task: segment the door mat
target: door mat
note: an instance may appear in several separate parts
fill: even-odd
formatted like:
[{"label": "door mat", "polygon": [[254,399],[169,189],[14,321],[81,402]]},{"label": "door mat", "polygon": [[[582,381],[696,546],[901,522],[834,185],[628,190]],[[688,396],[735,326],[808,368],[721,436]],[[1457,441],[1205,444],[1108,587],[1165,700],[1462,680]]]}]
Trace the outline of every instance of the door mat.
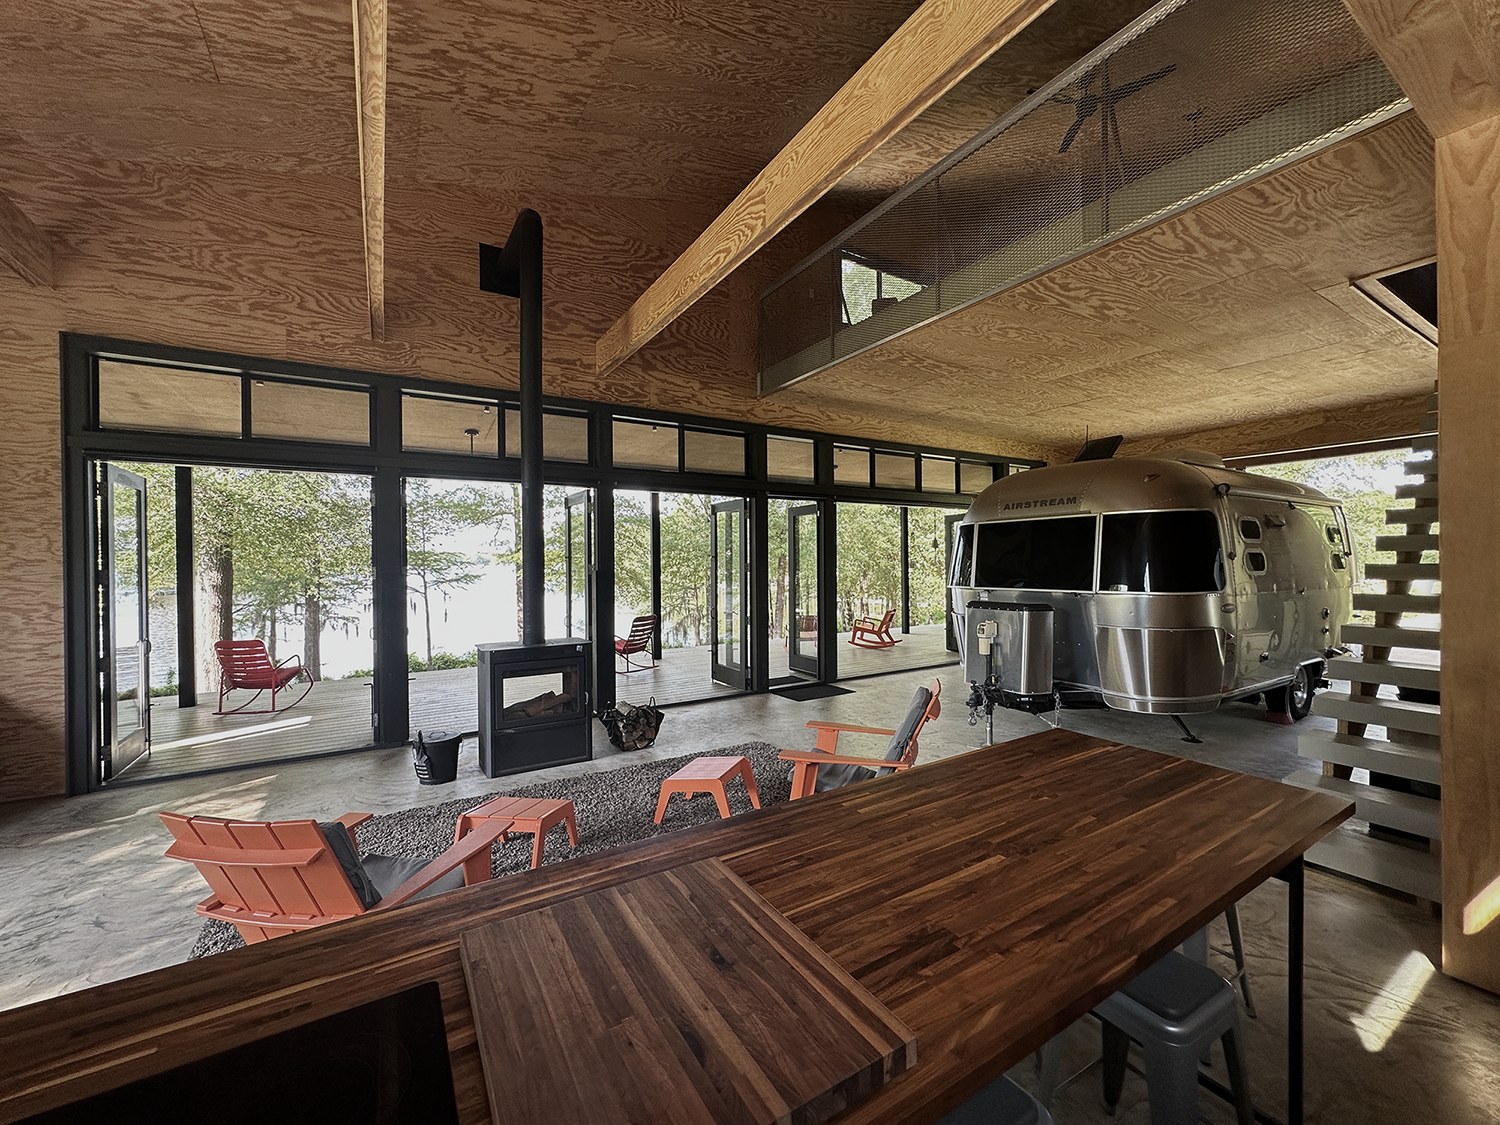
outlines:
[{"label": "door mat", "polygon": [[803,684],[784,688],[774,689],[772,693],[782,697],[799,701],[807,701],[852,693],[852,689],[829,684]]}]

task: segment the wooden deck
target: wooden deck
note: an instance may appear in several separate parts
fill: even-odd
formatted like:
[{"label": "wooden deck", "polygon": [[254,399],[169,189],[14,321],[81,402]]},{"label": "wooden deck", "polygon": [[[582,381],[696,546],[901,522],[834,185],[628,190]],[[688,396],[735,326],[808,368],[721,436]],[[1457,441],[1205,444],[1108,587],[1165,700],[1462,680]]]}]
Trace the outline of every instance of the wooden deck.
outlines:
[{"label": "wooden deck", "polygon": [[[198,708],[178,709],[172,697],[153,700],[151,754],[122,775],[128,780],[164,777],[335,752],[372,744],[370,679],[320,681],[302,702],[276,715],[214,715],[215,696],[206,692]],[[656,667],[617,675],[617,698],[632,702],[685,703],[734,694],[735,689],[711,680],[709,647],[666,649]],[[476,668],[414,673],[410,678],[410,732],[439,730],[474,732],[478,727]],[[844,679],[949,662],[956,658],[946,650],[941,625],[916,628],[894,648],[877,651],[847,644],[849,633],[839,635],[839,675]],[[786,675],[784,651],[775,646],[781,665],[773,658],[771,675]]]}]

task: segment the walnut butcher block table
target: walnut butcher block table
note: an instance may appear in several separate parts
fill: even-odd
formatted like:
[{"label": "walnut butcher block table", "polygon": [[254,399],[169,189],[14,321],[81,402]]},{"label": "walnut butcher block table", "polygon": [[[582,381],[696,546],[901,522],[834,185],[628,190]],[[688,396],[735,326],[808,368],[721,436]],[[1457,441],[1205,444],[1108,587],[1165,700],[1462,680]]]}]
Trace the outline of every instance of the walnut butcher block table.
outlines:
[{"label": "walnut butcher block table", "polygon": [[[1284,877],[1290,886],[1289,1121],[1301,1113],[1301,855],[1354,811],[1341,799],[1057,729],[794,802],[475,886],[382,915],[374,914],[0,1014],[0,1124],[159,1072],[432,980],[440,987],[460,1121],[492,1121],[460,946],[464,933],[525,912],[699,861],[718,859],[912,1031],[919,1041],[918,1063],[837,1119],[846,1122],[932,1122],[965,1100],[1270,876]],[[522,1005],[513,1018],[563,1023],[566,1011],[536,1012]]]}]

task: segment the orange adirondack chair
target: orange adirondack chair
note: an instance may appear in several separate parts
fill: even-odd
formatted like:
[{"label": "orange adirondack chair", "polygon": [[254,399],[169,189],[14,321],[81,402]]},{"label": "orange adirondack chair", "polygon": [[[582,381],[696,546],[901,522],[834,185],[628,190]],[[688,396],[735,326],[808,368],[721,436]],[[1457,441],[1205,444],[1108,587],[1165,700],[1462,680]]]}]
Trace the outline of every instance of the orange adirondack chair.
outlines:
[{"label": "orange adirondack chair", "polygon": [[[658,622],[656,615],[642,615],[634,618],[629,634],[625,639],[617,638],[614,643],[616,656],[625,658],[625,673],[655,667],[656,663],[651,648]],[[646,652],[651,665],[632,666],[630,655]]]},{"label": "orange adirondack chair", "polygon": [[896,610],[890,609],[885,612],[881,618],[863,617],[856,620],[853,624],[851,637],[849,643],[856,646],[881,649],[891,647],[900,642],[899,638],[893,637],[890,630]]},{"label": "orange adirondack chair", "polygon": [[[273,664],[262,639],[245,640],[222,640],[214,643],[214,651],[220,666],[219,700],[217,714],[269,714],[288,709],[306,697],[314,683],[310,672],[301,664],[300,655],[295,655]],[[277,695],[299,677],[306,677],[306,686],[294,700],[277,707]],[[238,707],[226,711],[223,707],[225,695],[235,689],[251,689],[256,693]],[[245,710],[268,689],[271,694],[269,709]]]},{"label": "orange adirondack chair", "polygon": [[[931,688],[918,687],[901,726],[895,730],[864,727],[828,721],[809,721],[806,726],[817,731],[816,749],[809,751],[781,750],[778,759],[794,764],[790,799],[798,799],[856,782],[910,768],[917,760],[919,736],[926,722],[940,715],[940,681],[934,679]],[[841,734],[891,735],[883,759],[875,759],[840,753],[838,743]]]},{"label": "orange adirondack chair", "polygon": [[425,897],[491,878],[491,847],[513,823],[502,818],[484,820],[434,861],[370,855],[361,859],[354,830],[374,814],[352,812],[325,826],[311,820],[272,822],[236,821],[163,812],[159,816],[175,839],[165,856],[195,864],[214,893],[196,905],[197,914],[233,923],[248,944],[401,905]]}]

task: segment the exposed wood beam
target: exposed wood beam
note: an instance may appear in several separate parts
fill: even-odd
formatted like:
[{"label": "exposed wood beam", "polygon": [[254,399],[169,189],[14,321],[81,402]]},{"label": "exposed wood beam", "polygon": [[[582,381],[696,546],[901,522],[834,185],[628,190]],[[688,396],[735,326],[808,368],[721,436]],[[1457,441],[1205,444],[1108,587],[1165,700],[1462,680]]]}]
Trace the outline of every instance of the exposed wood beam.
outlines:
[{"label": "exposed wood beam", "polygon": [[921,7],[882,45],[728,206],[603,335],[596,346],[596,362],[601,375],[618,366],[745,261],[879,147],[1051,5],[1052,0],[925,0]]},{"label": "exposed wood beam", "polygon": [[1491,0],[1345,0],[1346,5],[1434,136],[1441,137],[1500,113],[1500,7]]},{"label": "exposed wood beam", "polygon": [[31,285],[53,287],[53,259],[52,248],[47,236],[39,230],[9,197],[0,192],[0,264],[12,270]]},{"label": "exposed wood beam", "polygon": [[355,75],[365,256],[371,338],[378,340],[384,338],[385,320],[384,264],[384,193],[387,37],[387,0],[352,0],[355,59]]}]

